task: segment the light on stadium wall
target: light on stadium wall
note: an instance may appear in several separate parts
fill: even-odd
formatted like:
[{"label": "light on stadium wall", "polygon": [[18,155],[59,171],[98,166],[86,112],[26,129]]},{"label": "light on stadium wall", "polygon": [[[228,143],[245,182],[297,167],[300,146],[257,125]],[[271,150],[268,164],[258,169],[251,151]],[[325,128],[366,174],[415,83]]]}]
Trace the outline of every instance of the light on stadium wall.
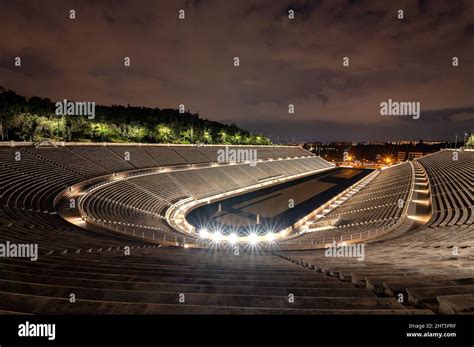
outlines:
[{"label": "light on stadium wall", "polygon": [[256,245],[258,242],[258,235],[256,233],[253,233],[249,234],[248,238],[250,245]]},{"label": "light on stadium wall", "polygon": [[275,234],[271,232],[270,232],[266,234],[266,239],[271,242],[273,242],[275,239]]},{"label": "light on stadium wall", "polygon": [[412,200],[414,203],[423,205],[428,206],[429,206],[431,202],[430,199],[425,199],[421,200]]},{"label": "light on stadium wall", "polygon": [[215,242],[219,242],[221,241],[223,237],[221,233],[219,232],[215,232],[211,234],[211,239]]},{"label": "light on stadium wall", "polygon": [[428,222],[430,218],[430,216],[428,215],[424,216],[420,216],[408,215],[407,218],[424,223]]},{"label": "light on stadium wall", "polygon": [[230,244],[236,244],[238,241],[238,237],[235,233],[228,235],[228,240]]},{"label": "light on stadium wall", "polygon": [[203,239],[208,237],[209,233],[207,229],[205,228],[203,228],[199,230],[199,234],[200,238],[204,238]]}]

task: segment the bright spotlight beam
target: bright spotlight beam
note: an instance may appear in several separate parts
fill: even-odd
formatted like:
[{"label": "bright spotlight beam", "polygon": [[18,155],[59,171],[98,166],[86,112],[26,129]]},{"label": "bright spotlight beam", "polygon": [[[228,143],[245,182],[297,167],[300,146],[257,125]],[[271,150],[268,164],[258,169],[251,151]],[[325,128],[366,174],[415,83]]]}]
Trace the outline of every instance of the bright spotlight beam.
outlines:
[{"label": "bright spotlight beam", "polygon": [[275,234],[270,232],[266,234],[266,239],[271,242],[273,242],[275,239]]}]

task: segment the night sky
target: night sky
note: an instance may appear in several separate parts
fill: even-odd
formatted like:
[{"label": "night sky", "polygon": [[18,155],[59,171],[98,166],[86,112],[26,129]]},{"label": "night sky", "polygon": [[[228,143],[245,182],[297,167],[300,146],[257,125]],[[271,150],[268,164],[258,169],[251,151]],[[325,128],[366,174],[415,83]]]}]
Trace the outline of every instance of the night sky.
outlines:
[{"label": "night sky", "polygon": [[[270,134],[273,141],[287,139],[329,141],[333,140],[376,141],[411,139],[444,140],[474,128],[474,1],[346,1],[236,0],[90,1],[48,0],[36,1],[0,0],[0,85],[24,95],[48,97],[55,101],[66,99],[110,105],[114,104],[174,108],[181,104],[205,118],[238,125],[256,133]],[[421,118],[417,120],[408,117],[380,116],[380,103],[388,100],[421,102]],[[15,56],[22,57],[22,67],[14,67]],[[343,67],[342,57],[350,57],[350,67]],[[288,20],[288,9],[295,10],[295,20]],[[185,20],[178,20],[179,9],[185,9]],[[69,9],[76,10],[76,20],[69,19]],[[459,67],[452,67],[452,57],[459,57]],[[288,114],[288,104],[295,104],[295,114]],[[131,67],[124,67],[125,56],[131,57]],[[398,9],[404,10],[404,20],[397,19]],[[240,67],[234,67],[234,57],[240,57]]]}]

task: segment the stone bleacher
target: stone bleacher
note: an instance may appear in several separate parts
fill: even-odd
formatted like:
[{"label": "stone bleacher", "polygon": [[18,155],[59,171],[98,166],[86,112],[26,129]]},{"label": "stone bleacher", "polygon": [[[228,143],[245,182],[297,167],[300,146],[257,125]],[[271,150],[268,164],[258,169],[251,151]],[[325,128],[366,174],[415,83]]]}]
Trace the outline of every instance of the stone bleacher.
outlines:
[{"label": "stone bleacher", "polygon": [[[198,197],[258,183],[277,174],[284,176],[324,168],[327,163],[315,157],[286,160],[266,161],[254,171],[237,165],[189,170],[185,166],[199,162],[170,146],[146,146],[129,148],[125,146],[69,146],[56,148],[0,148],[0,242],[38,243],[40,256],[37,262],[22,258],[0,258],[0,312],[51,314],[248,314],[389,314],[472,313],[474,292],[473,259],[474,235],[472,193],[473,152],[459,153],[459,159],[454,161],[450,150],[419,159],[428,174],[434,216],[429,222],[389,239],[365,243],[365,260],[360,262],[352,258],[329,258],[320,250],[274,250],[274,254],[263,252],[242,251],[238,257],[228,250],[190,249],[160,246],[129,238],[97,226],[84,229],[68,222],[58,215],[53,200],[59,192],[75,183],[114,172],[180,164],[186,170],[159,173],[119,180],[94,190],[84,198],[84,208],[95,218],[120,223],[138,235],[174,236],[163,219],[163,212],[171,204],[185,197]],[[399,199],[406,199],[410,188],[409,163],[384,171],[363,189],[328,215],[339,218],[338,227],[327,235],[378,227],[390,219],[401,218],[393,203]],[[259,158],[307,157],[309,152],[291,147],[261,147]],[[212,152],[196,147],[202,156],[212,163]],[[120,154],[128,148],[132,159],[127,161]],[[78,297],[75,305],[69,304],[70,292]],[[289,302],[289,294],[295,295],[295,302]],[[19,152],[21,160],[14,160]]]},{"label": "stone bleacher", "polygon": [[[55,198],[60,192],[77,183],[97,177],[117,172],[161,166],[176,165],[186,166],[192,163],[191,155],[187,155],[188,163],[178,152],[199,153],[199,146],[179,146],[145,145],[141,146],[125,145],[105,145],[92,144],[84,145],[68,144],[62,147],[39,147],[25,146],[0,148],[0,234],[3,240],[29,240],[38,243],[42,251],[48,252],[52,250],[63,251],[70,249],[98,249],[110,234],[104,237],[104,229],[88,231],[69,223],[57,215],[54,203]],[[133,209],[133,220],[137,222],[142,211],[148,208],[161,215],[161,209],[189,194],[175,183],[179,183],[169,173],[151,185],[146,183],[146,178],[137,178],[113,193],[127,195],[134,189],[141,197],[153,197],[155,205],[138,206],[138,209]],[[298,147],[271,147],[274,159],[280,156],[280,149],[285,152],[291,151],[305,157],[309,153]],[[100,203],[110,206],[114,201],[108,196],[109,201],[102,198]],[[130,215],[119,216],[114,213],[112,216],[126,220]],[[249,177],[246,183],[253,183],[256,179]],[[201,187],[200,194],[209,193]],[[222,169],[231,172],[233,168],[227,167]],[[138,226],[137,233],[144,231]],[[192,183],[194,177],[190,177],[188,182]],[[216,186],[215,192],[222,190]],[[210,149],[218,146],[205,146]],[[211,180],[217,180],[216,175]],[[123,240],[117,242],[123,245]]]},{"label": "stone bleacher", "polygon": [[[410,163],[404,163],[382,171],[379,175],[360,191],[343,202],[336,208],[326,213],[313,224],[310,227],[323,224],[327,220],[337,220],[333,225],[334,229],[317,231],[304,234],[290,242],[288,248],[293,248],[297,247],[302,249],[307,248],[311,248],[314,242],[325,240],[329,242],[333,239],[340,239],[341,236],[346,237],[350,235],[356,235],[361,233],[365,233],[369,230],[375,231],[392,225],[398,221],[402,216],[403,208],[407,202],[410,190],[412,179],[412,173]],[[399,205],[399,200],[403,200],[403,205]],[[282,247],[287,248],[284,243]]]},{"label": "stone bleacher", "polygon": [[[86,195],[83,202],[87,209],[87,215],[94,220],[106,220],[108,224],[115,221],[121,224],[128,220],[133,220],[132,224],[139,225],[140,227],[158,225],[162,228],[167,228],[161,223],[157,223],[155,214],[160,212],[164,215],[163,211],[170,206],[172,202],[188,197],[196,199],[204,198],[257,184],[267,179],[285,176],[278,168],[286,167],[294,162],[304,161],[307,168],[293,173],[303,173],[330,167],[328,163],[317,157],[308,158],[262,162],[254,166],[247,164],[205,168],[197,168],[164,173],[159,173],[143,176],[131,177],[126,181],[119,181],[100,188]],[[155,232],[155,239],[167,232]],[[108,203],[100,204],[96,201],[107,199]],[[165,180],[168,189],[161,189]],[[180,196],[175,196],[176,192],[181,192]],[[136,217],[131,218],[130,213]]]},{"label": "stone bleacher", "polygon": [[463,152],[444,151],[418,160],[430,174],[430,186],[433,205],[433,213],[432,220],[429,222],[432,227],[452,225],[472,224],[474,219],[473,208],[474,203],[473,188],[473,179],[474,167],[473,152]]}]

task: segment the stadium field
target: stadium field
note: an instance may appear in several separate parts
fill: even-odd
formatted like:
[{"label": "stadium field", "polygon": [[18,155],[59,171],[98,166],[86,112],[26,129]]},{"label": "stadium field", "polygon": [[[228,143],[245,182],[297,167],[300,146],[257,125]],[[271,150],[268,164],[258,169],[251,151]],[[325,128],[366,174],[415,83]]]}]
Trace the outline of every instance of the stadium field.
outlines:
[{"label": "stadium field", "polygon": [[[233,197],[197,208],[189,213],[187,218],[190,223],[199,229],[205,228],[211,231],[219,231],[224,234],[235,233],[242,236],[252,232],[263,234],[282,230],[290,226],[332,198],[369,174],[372,170],[366,169],[336,168],[330,170],[280,184],[260,190]],[[257,225],[257,215],[259,215],[259,222]]]}]

